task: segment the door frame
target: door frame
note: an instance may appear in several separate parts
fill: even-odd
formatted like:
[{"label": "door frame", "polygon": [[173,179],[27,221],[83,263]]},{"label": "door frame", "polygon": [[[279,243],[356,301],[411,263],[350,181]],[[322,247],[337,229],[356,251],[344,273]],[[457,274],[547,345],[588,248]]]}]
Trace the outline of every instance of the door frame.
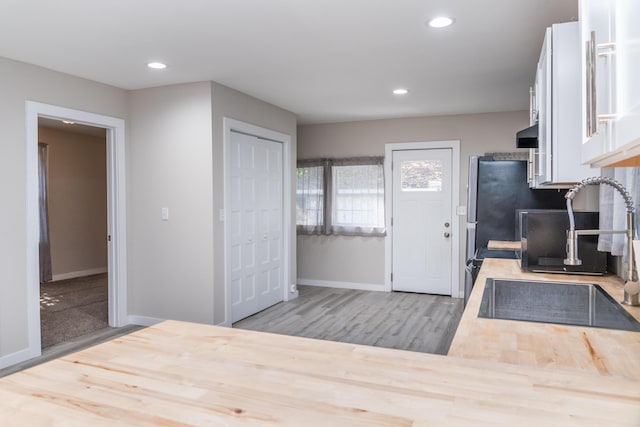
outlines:
[{"label": "door frame", "polygon": [[65,119],[77,123],[106,129],[107,171],[107,233],[111,240],[108,244],[108,308],[109,326],[120,327],[128,324],[127,312],[126,213],[125,146],[125,123],[123,119],[32,101],[26,101],[27,165],[27,292],[28,344],[29,358],[41,356],[39,258],[38,155],[37,151],[38,141],[38,118]]},{"label": "door frame", "polygon": [[225,301],[225,321],[220,325],[231,327],[231,297],[228,266],[228,247],[230,232],[229,228],[230,208],[230,160],[231,130],[243,133],[283,144],[282,174],[283,192],[283,222],[282,226],[283,232],[283,301],[287,301],[296,296],[291,281],[291,272],[292,202],[291,192],[293,171],[291,161],[291,136],[286,134],[264,128],[224,116],[223,121],[223,129],[224,133],[223,146],[224,206],[221,212],[221,218],[224,222],[224,279]]},{"label": "door frame", "polygon": [[385,178],[385,213],[385,223],[387,232],[385,238],[385,291],[392,291],[391,275],[392,271],[392,259],[393,228],[391,224],[393,200],[393,186],[392,163],[394,151],[442,149],[452,149],[452,175],[451,198],[452,226],[451,230],[452,236],[458,236],[452,240],[451,285],[451,293],[452,297],[462,298],[464,294],[464,288],[460,281],[460,241],[461,237],[460,230],[460,221],[457,208],[460,200],[460,140],[446,140],[444,141],[389,143],[385,144],[385,159],[384,164]]}]

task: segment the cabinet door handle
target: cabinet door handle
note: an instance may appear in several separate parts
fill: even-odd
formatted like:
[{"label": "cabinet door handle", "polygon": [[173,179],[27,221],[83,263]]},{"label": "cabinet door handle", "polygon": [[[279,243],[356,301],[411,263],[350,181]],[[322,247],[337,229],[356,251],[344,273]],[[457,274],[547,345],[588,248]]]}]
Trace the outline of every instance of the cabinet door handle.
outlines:
[{"label": "cabinet door handle", "polygon": [[598,129],[596,87],[596,60],[597,56],[596,32],[592,31],[590,35],[590,40],[586,42],[586,123],[587,125],[586,134],[588,138],[596,134]]},{"label": "cabinet door handle", "polygon": [[[616,42],[597,44],[596,37],[596,32],[592,31],[590,35],[590,40],[586,42],[586,111],[587,115],[586,119],[587,128],[586,133],[587,137],[591,137],[597,133],[599,123],[606,123],[616,119],[616,113],[598,114],[597,105],[597,60],[599,56],[604,57],[608,57],[607,61],[612,61],[616,48]],[[608,90],[613,90],[613,87]]]},{"label": "cabinet door handle", "polygon": [[[615,61],[616,45],[615,41],[610,43],[596,44],[596,57],[604,57],[609,63],[609,73],[610,73],[608,81],[609,87],[608,86],[609,99],[610,101],[615,89],[615,85],[611,83],[611,70],[613,66],[610,62]],[[616,113],[612,112],[603,114],[597,114],[597,110],[596,108],[597,122],[600,123],[606,123],[616,119]],[[611,102],[609,102],[609,106],[611,109]],[[595,66],[594,69],[598,69]],[[594,61],[595,64],[595,58]]]}]

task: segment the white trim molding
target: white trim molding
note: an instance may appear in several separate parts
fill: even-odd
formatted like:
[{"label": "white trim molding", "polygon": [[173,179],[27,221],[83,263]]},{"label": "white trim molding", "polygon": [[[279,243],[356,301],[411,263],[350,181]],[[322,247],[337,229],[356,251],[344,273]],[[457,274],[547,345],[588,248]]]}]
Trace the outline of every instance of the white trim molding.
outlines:
[{"label": "white trim molding", "polygon": [[298,285],[305,286],[313,286],[333,288],[347,289],[369,291],[388,291],[384,284],[372,284],[353,282],[344,282],[330,281],[310,279],[298,278],[297,281]]},{"label": "white trim molding", "polygon": [[100,267],[102,268],[97,268],[84,270],[65,273],[59,274],[54,274],[52,277],[52,282],[76,278],[89,276],[98,274],[107,273],[109,269],[106,267]]},{"label": "white trim molding", "polygon": [[[452,149],[452,192],[451,203],[452,221],[451,234],[458,237],[452,240],[451,297],[463,298],[464,292],[464,285],[461,281],[460,256],[460,244],[464,236],[460,231],[460,217],[455,214],[460,200],[460,140],[446,140],[444,141],[389,143],[385,144],[385,189],[385,212],[392,213],[392,194],[393,188],[391,167],[393,151],[410,150],[446,149]],[[387,232],[385,239],[385,290],[392,291],[391,273],[392,269],[392,242],[393,230],[391,226],[391,215],[387,214],[385,219]]]},{"label": "white trim molding", "polygon": [[28,348],[9,354],[0,357],[0,369],[6,368],[29,359],[32,358],[30,349]]},{"label": "white trim molding", "polygon": [[109,282],[108,289],[109,325],[115,327],[125,326],[128,322],[127,315],[126,227],[126,188],[125,165],[125,121],[121,119],[32,101],[26,101],[27,171],[26,181],[27,189],[27,283],[28,355],[25,359],[41,356],[39,269],[39,253],[38,248],[39,234],[37,146],[38,142],[38,117],[64,119],[91,126],[104,128],[107,132],[107,232],[109,237],[108,250],[108,262]]},{"label": "white trim molding", "polygon": [[130,324],[147,327],[155,325],[162,322],[166,320],[166,319],[155,318],[153,317],[133,315],[129,315],[127,319],[129,325]]},{"label": "white trim molding", "polygon": [[[292,151],[291,143],[292,139],[290,135],[257,126],[224,116],[223,121],[223,145],[224,215],[225,219],[230,217],[229,207],[230,203],[230,185],[228,177],[229,169],[231,134],[231,130],[278,142],[283,143],[283,270],[283,281],[285,285],[283,291],[283,300],[287,301],[296,298],[298,294],[291,276],[291,267],[292,259],[291,244],[293,235],[292,214],[292,200],[291,193],[293,172],[291,155]],[[228,263],[227,245],[228,241],[228,221],[224,223],[224,278],[225,300],[225,321],[219,325],[226,326],[231,326],[231,293],[230,293],[227,267]]]}]

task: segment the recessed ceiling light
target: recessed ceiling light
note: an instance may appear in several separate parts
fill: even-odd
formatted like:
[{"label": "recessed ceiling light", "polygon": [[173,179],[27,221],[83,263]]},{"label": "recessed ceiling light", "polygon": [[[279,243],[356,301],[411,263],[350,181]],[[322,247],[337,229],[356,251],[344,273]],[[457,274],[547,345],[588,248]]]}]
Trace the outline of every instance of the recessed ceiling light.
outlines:
[{"label": "recessed ceiling light", "polygon": [[148,69],[149,68],[156,69],[164,69],[168,66],[166,64],[159,62],[151,62],[147,64]]},{"label": "recessed ceiling light", "polygon": [[61,120],[61,122],[68,125],[72,125],[76,123],[75,122],[66,120]]},{"label": "recessed ceiling light", "polygon": [[433,19],[428,22],[428,25],[433,28],[442,28],[447,27],[453,24],[454,20],[452,18],[441,16],[442,17],[437,17]]},{"label": "recessed ceiling light", "polygon": [[397,95],[403,95],[408,93],[408,90],[404,88],[400,88],[393,90],[393,93]]}]

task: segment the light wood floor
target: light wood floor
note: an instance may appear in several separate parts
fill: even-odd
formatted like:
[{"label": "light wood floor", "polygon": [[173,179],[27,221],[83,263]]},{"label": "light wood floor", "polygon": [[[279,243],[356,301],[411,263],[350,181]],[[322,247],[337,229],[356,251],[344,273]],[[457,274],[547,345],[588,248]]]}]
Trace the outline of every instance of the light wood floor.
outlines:
[{"label": "light wood floor", "polygon": [[359,344],[439,354],[446,354],[453,338],[463,310],[463,300],[444,296],[396,292],[363,291],[307,286],[298,286],[300,297],[294,300],[277,304],[257,314],[232,324],[236,328]]}]

